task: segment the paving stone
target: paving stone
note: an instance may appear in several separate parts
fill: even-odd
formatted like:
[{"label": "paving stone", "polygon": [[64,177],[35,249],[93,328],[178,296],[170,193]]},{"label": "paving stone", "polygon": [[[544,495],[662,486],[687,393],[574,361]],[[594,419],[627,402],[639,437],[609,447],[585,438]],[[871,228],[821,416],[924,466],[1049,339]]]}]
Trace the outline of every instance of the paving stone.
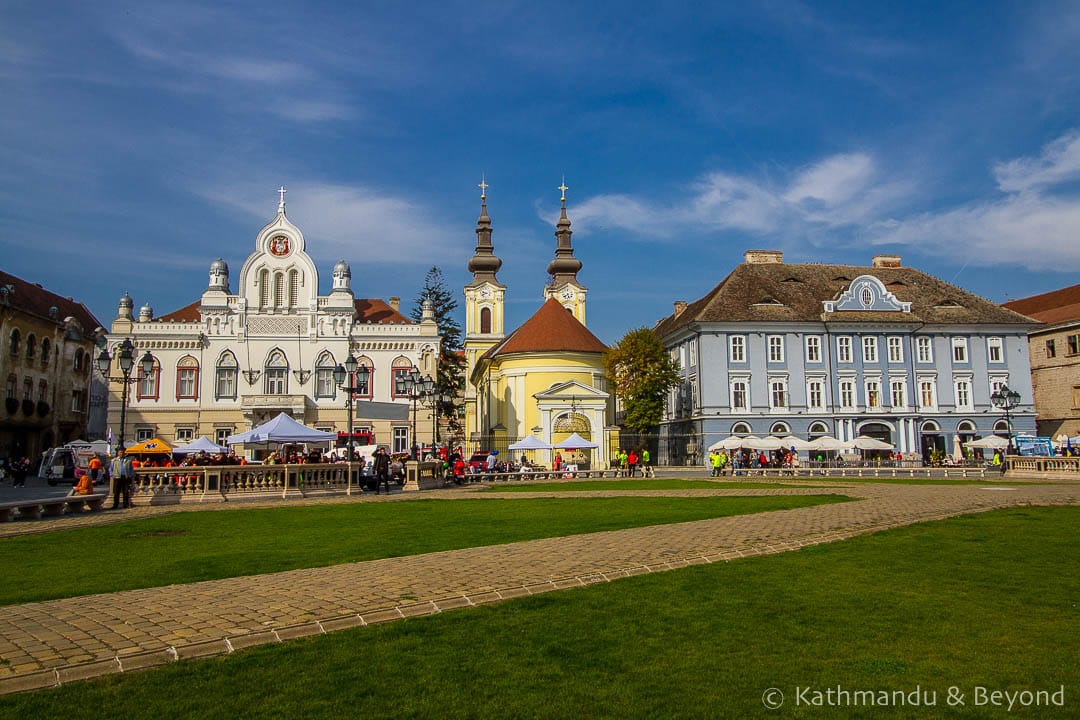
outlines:
[{"label": "paving stone", "polygon": [[58,668],[56,672],[61,684],[98,677],[110,674],[118,673],[122,670],[119,663],[114,657],[113,659]]},{"label": "paving stone", "polygon": [[265,631],[236,635],[228,635],[227,640],[234,652],[240,650],[261,645],[280,642],[280,640],[274,631]]}]

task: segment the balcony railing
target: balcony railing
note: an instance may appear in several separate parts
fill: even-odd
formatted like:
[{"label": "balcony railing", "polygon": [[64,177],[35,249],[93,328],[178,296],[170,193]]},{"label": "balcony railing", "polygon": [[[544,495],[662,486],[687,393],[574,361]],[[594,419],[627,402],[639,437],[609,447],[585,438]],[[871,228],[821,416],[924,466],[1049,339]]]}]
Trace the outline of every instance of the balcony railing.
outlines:
[{"label": "balcony railing", "polygon": [[[327,464],[296,464],[205,466],[140,469],[136,471],[134,496],[165,499],[170,496],[195,495],[210,493],[245,495],[297,492],[304,494],[323,491],[344,492],[348,487],[348,464],[343,463]],[[353,487],[358,488],[356,475],[359,465],[353,465]]]}]

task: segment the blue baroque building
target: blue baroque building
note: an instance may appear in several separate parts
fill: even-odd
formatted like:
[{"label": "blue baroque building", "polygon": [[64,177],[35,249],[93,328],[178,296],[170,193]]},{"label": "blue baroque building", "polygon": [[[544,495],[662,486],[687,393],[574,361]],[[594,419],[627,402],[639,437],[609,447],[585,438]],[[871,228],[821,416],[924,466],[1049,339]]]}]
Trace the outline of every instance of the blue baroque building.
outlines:
[{"label": "blue baroque building", "polygon": [[863,434],[890,442],[907,455],[927,457],[933,449],[953,453],[956,443],[993,434],[1008,435],[1006,418],[989,397],[1003,383],[1021,394],[1021,403],[1009,414],[1013,434],[1035,432],[1027,333],[1039,323],[915,269],[903,267],[899,255],[876,255],[871,266],[786,264],[780,251],[747,251],[741,264],[705,296],[691,303],[676,302],[674,312],[653,328],[680,367],[682,382],[669,397],[660,433],[660,460],[671,464],[700,463],[709,444],[733,434],[794,435],[809,439],[829,434],[843,441]]}]

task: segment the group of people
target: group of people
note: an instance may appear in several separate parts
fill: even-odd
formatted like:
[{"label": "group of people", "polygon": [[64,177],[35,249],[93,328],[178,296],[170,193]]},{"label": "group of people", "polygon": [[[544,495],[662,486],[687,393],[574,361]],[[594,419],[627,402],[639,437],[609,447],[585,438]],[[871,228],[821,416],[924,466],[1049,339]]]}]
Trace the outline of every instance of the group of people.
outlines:
[{"label": "group of people", "polygon": [[10,459],[4,458],[0,458],[0,482],[10,478],[12,481],[12,487],[25,487],[26,477],[30,474],[31,468],[31,464],[29,459],[24,456],[20,455]]},{"label": "group of people", "polygon": [[725,475],[729,464],[733,471],[749,468],[798,468],[800,464],[798,453],[792,448],[771,451],[768,455],[763,451],[754,452],[748,449],[735,449],[729,456],[726,450],[722,448],[711,450],[708,460],[711,476],[716,477]]},{"label": "group of people", "polygon": [[628,449],[620,449],[613,459],[611,465],[619,470],[620,475],[634,478],[640,468],[642,477],[653,477],[650,451],[646,448],[632,448]]}]

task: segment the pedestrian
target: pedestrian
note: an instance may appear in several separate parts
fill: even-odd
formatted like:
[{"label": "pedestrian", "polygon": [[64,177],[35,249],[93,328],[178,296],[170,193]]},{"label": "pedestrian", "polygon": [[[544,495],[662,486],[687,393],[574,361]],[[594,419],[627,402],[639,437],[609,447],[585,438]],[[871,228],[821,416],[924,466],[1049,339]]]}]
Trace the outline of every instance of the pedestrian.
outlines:
[{"label": "pedestrian", "polygon": [[710,455],[711,473],[711,477],[719,477],[721,474],[721,457],[719,451],[713,450]]},{"label": "pedestrian", "polygon": [[643,448],[641,454],[641,462],[643,477],[653,477],[653,472],[650,464],[651,458],[648,448]]},{"label": "pedestrian", "polygon": [[389,494],[389,477],[390,467],[389,458],[384,448],[380,447],[375,453],[373,463],[373,473],[375,480],[375,490],[378,495],[380,491],[380,485],[385,485],[387,494]]},{"label": "pedestrian", "polygon": [[127,508],[131,508],[131,484],[133,480],[133,467],[131,458],[127,457],[124,449],[120,448],[110,464],[109,471],[113,499],[112,510],[120,507]]},{"label": "pedestrian", "polygon": [[19,456],[11,463],[11,471],[13,479],[13,487],[24,487],[26,479],[30,469],[30,461],[24,456]]},{"label": "pedestrian", "polygon": [[103,465],[100,458],[95,454],[90,460],[88,464],[88,470],[93,483],[97,483],[101,478],[101,473]]},{"label": "pedestrian", "polygon": [[635,449],[631,449],[627,456],[627,462],[629,473],[629,477],[634,477],[639,458],[639,457]]}]

